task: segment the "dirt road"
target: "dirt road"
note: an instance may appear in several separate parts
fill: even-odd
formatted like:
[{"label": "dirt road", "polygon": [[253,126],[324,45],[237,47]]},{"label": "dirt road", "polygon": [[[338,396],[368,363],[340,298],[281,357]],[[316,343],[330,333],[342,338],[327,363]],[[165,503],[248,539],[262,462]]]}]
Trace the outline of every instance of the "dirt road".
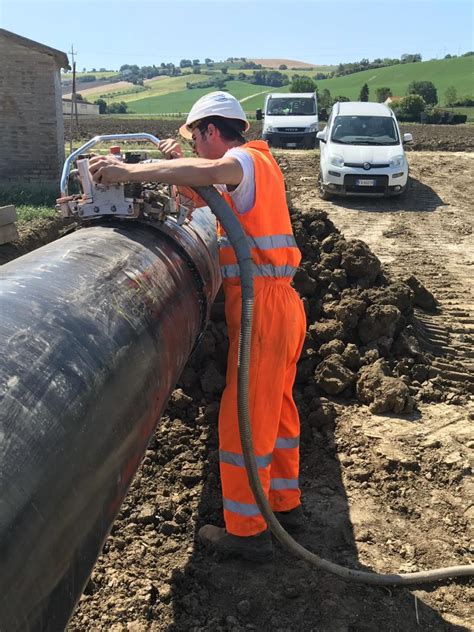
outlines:
[{"label": "dirt road", "polygon": [[[284,171],[292,204],[301,210],[323,207],[344,235],[365,240],[392,275],[406,277],[413,272],[435,295],[440,305],[437,313],[418,312],[419,339],[435,356],[430,375],[448,396],[443,402],[419,403],[419,410],[409,416],[373,415],[361,404],[333,399],[338,415],[335,426],[307,427],[302,437],[301,483],[310,527],[299,541],[324,557],[343,564],[385,572],[404,572],[469,562],[469,521],[473,516],[468,457],[474,442],[469,426],[474,416],[472,401],[473,248],[472,231],[474,215],[472,178],[474,155],[465,153],[410,153],[411,181],[406,197],[398,200],[341,200],[323,203],[316,194],[317,153],[305,151],[276,152]],[[113,632],[184,631],[333,632],[467,631],[473,629],[466,581],[395,590],[350,585],[328,575],[310,570],[277,547],[274,564],[258,566],[235,562],[218,563],[207,557],[195,542],[197,528],[205,522],[220,520],[216,431],[217,404],[201,405],[178,393],[164,417],[69,627],[69,631],[106,630]],[[183,381],[184,387],[194,379],[190,372]]]}]

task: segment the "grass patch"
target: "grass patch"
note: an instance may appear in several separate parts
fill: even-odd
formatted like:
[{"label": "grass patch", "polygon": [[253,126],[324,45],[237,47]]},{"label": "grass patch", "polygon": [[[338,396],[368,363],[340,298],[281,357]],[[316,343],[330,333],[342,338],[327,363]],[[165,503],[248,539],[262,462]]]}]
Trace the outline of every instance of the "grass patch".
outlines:
[{"label": "grass patch", "polygon": [[393,96],[405,96],[409,84],[413,81],[432,81],[436,88],[440,105],[444,106],[444,93],[449,86],[454,86],[459,96],[472,95],[472,75],[474,68],[474,56],[413,63],[401,64],[375,69],[368,70],[348,75],[317,81],[317,86],[320,94],[325,87],[330,90],[332,96],[342,95],[352,100],[357,100],[362,86],[367,82],[370,92],[369,100],[374,101],[376,88],[387,86],[391,88]]},{"label": "grass patch", "polygon": [[10,205],[11,204],[17,207],[49,207],[54,209],[56,199],[59,195],[59,191],[56,184],[46,183],[0,183],[0,206]]},{"label": "grass patch", "polygon": [[59,214],[54,207],[27,205],[20,205],[16,207],[17,213],[17,220],[19,224],[31,222],[32,220],[43,219],[51,219],[59,216]]}]

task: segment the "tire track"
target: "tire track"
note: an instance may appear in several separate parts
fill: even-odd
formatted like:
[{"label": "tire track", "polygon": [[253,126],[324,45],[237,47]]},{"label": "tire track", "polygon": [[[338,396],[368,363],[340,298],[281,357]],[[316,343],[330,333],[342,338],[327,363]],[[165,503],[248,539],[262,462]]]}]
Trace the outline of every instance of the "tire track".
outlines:
[{"label": "tire track", "polygon": [[474,338],[474,291],[472,282],[474,261],[473,229],[474,219],[474,206],[472,200],[474,165],[474,154],[441,152],[435,153],[411,152],[409,156],[410,168],[410,181],[406,194],[399,198],[334,198],[328,201],[320,200],[317,194],[317,176],[319,165],[317,152],[286,152],[279,159],[288,166],[284,169],[291,194],[292,203],[297,207],[312,206],[326,210],[330,218],[346,237],[364,240],[379,258],[393,277],[406,278],[412,273],[433,293],[439,303],[439,309],[435,314],[416,309],[416,329],[421,342],[434,356],[431,371],[447,387],[456,386],[474,393],[474,353],[471,348]]}]

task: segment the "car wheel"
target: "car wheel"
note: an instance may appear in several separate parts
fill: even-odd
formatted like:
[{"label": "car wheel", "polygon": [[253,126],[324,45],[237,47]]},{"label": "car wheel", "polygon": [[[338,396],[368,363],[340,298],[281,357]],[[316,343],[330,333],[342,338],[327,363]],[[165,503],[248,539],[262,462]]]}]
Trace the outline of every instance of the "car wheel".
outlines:
[{"label": "car wheel", "polygon": [[318,182],[318,194],[321,200],[327,200],[331,199],[332,195],[327,191],[322,182],[321,172],[319,175]]}]

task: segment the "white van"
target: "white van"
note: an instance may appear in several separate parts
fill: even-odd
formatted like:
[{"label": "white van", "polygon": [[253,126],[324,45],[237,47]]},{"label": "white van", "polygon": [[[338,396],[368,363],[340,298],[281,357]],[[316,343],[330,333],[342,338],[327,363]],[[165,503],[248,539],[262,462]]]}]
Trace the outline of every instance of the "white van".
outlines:
[{"label": "white van", "polygon": [[314,148],[316,143],[316,134],[319,128],[316,93],[271,93],[266,96],[264,110],[258,109],[256,113],[257,120],[263,120],[262,138],[271,146],[278,147],[305,147]]},{"label": "white van", "polygon": [[403,143],[412,141],[412,135],[407,133],[401,136],[397,120],[392,110],[384,104],[365,102],[338,102],[333,105],[326,128],[317,134],[320,144],[320,169],[319,192],[321,198],[327,199],[333,195],[360,195],[381,196],[400,195],[406,188],[408,176],[408,165],[404,150]]}]

